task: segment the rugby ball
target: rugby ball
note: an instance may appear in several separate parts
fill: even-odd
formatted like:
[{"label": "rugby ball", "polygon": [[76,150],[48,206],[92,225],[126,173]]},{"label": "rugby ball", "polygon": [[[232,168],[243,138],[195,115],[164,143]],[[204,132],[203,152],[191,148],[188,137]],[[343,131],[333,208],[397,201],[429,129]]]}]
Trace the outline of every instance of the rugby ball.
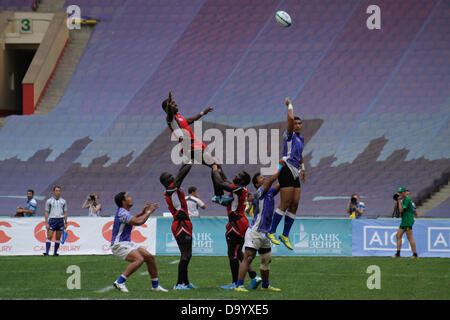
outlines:
[{"label": "rugby ball", "polygon": [[279,25],[284,26],[282,27],[287,27],[291,26],[292,22],[290,15],[286,12],[281,10],[276,12],[275,19]]}]

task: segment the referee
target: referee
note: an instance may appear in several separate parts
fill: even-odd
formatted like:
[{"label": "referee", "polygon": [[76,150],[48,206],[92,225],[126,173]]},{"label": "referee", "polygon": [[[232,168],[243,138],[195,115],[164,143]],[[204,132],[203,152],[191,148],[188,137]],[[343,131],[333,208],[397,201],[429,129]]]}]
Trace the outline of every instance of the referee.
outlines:
[{"label": "referee", "polygon": [[46,201],[45,208],[45,222],[47,230],[46,251],[43,255],[48,256],[51,245],[51,241],[53,236],[53,233],[56,232],[54,250],[54,256],[58,256],[57,252],[60,245],[60,241],[62,233],[67,227],[67,204],[65,200],[61,196],[61,187],[56,185],[53,189],[53,196]]}]

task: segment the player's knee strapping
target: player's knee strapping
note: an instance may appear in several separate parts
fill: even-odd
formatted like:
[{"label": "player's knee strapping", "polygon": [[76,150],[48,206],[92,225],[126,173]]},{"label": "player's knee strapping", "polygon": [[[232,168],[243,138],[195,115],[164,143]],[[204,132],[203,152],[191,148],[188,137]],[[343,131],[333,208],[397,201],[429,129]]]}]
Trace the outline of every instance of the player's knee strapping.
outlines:
[{"label": "player's knee strapping", "polygon": [[261,259],[260,270],[270,270],[270,264],[272,260],[272,256],[270,251],[266,253],[260,255]]}]

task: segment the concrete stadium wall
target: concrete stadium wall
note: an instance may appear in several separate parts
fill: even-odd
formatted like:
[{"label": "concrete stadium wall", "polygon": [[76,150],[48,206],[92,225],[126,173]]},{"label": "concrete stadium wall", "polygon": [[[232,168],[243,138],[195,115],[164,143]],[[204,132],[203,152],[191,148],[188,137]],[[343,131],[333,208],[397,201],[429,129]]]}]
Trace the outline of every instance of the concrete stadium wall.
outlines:
[{"label": "concrete stadium wall", "polygon": [[48,84],[69,39],[69,31],[66,26],[66,21],[67,17],[65,13],[55,13],[53,18],[43,39],[22,82],[23,86],[23,114],[28,115],[33,114],[36,107],[45,91]]},{"label": "concrete stadium wall", "polygon": [[8,25],[8,19],[13,16],[13,12],[0,12],[0,112],[7,114],[6,113],[14,111],[13,104],[14,98],[14,94],[9,88],[9,75],[12,70],[11,69],[13,65],[9,56],[7,50],[5,50],[5,35]]}]

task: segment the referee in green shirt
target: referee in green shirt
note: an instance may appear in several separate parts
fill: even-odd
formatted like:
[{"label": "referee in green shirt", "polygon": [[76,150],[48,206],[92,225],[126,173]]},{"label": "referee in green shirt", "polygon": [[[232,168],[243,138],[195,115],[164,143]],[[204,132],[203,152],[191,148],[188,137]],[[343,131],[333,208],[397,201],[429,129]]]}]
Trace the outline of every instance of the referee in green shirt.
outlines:
[{"label": "referee in green shirt", "polygon": [[405,232],[408,240],[410,244],[413,254],[411,258],[418,258],[416,248],[416,244],[413,235],[412,231],[412,227],[414,223],[414,209],[412,201],[410,197],[406,195],[406,187],[399,187],[398,190],[399,197],[398,198],[398,207],[401,214],[401,223],[398,230],[396,235],[397,245],[397,251],[393,258],[397,258],[400,257],[400,253],[402,242],[402,237]]}]

